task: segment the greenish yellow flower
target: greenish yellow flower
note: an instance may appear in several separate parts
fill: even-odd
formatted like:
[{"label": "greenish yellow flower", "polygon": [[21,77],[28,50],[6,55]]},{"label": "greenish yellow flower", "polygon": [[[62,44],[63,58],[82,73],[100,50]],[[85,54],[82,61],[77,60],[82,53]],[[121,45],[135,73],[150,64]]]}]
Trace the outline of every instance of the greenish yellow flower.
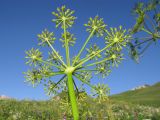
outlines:
[{"label": "greenish yellow flower", "polygon": [[85,24],[83,25],[87,27],[86,31],[88,31],[90,33],[94,31],[94,35],[96,35],[98,37],[103,36],[105,32],[106,28],[107,25],[104,23],[103,18],[99,18],[99,16],[95,16],[94,18],[90,18],[87,24]]},{"label": "greenish yellow flower", "polygon": [[40,81],[41,81],[43,77],[40,71],[36,69],[32,69],[31,71],[29,70],[26,72],[24,72],[27,83],[28,82],[33,84],[34,87],[35,85],[36,84],[40,83]]},{"label": "greenish yellow flower", "polygon": [[103,78],[104,78],[109,75],[110,71],[111,72],[110,68],[110,64],[106,62],[102,63],[96,65],[96,70],[95,74],[101,74]]},{"label": "greenish yellow flower", "polygon": [[95,99],[98,99],[99,102],[102,102],[108,99],[107,95],[110,93],[110,89],[107,85],[103,84],[99,84],[101,83],[98,84],[94,87],[96,88],[92,90],[93,96],[94,96],[98,97]]},{"label": "greenish yellow flower", "polygon": [[79,73],[79,77],[83,80],[87,82],[90,82],[91,77],[92,79],[92,74],[90,72],[86,71],[87,72],[83,72]]},{"label": "greenish yellow flower", "polygon": [[38,61],[42,60],[42,53],[38,50],[40,49],[36,49],[32,48],[31,50],[24,52],[28,55],[24,58],[27,58],[29,60],[25,63],[31,65],[35,65],[35,66],[40,62]]},{"label": "greenish yellow flower", "polygon": [[41,34],[38,34],[38,40],[41,42],[37,45],[41,45],[44,46],[48,45],[48,41],[50,44],[53,44],[56,38],[54,37],[54,33],[53,32],[49,32],[46,28],[44,31],[43,30]]},{"label": "greenish yellow flower", "polygon": [[[91,45],[89,49],[88,48],[86,49],[88,54],[86,55],[89,57],[95,55],[96,56],[92,59],[98,60],[98,58],[101,58],[101,54],[100,53],[98,54],[97,53],[97,52],[101,50],[99,48],[95,43],[92,47]],[[98,55],[96,55],[94,54],[96,54]]]},{"label": "greenish yellow flower", "polygon": [[57,8],[57,12],[52,12],[52,13],[56,18],[52,20],[52,21],[56,23],[56,27],[62,26],[60,27],[63,28],[64,28],[64,24],[66,28],[71,27],[72,27],[73,23],[74,25],[74,20],[77,18],[71,15],[75,14],[74,13],[74,11],[69,9],[66,9],[66,6],[62,6],[61,8]]},{"label": "greenish yellow flower", "polygon": [[106,43],[106,44],[110,44],[113,43],[113,47],[117,49],[117,51],[123,50],[122,49],[122,47],[125,47],[127,43],[131,38],[132,37],[128,34],[126,34],[126,30],[124,30],[123,31],[122,26],[120,26],[119,29],[115,28],[110,28],[110,31],[106,30],[107,36],[105,37]]},{"label": "greenish yellow flower", "polygon": [[[66,32],[66,36],[67,42],[69,46],[73,46],[75,43],[76,37],[75,39],[74,34],[69,33],[71,32]],[[65,34],[63,32],[62,35],[60,39],[60,40],[63,44],[63,47],[65,47]]]},{"label": "greenish yellow flower", "polygon": [[50,62],[54,62],[55,64],[60,65],[60,62],[58,57],[56,56],[58,55],[62,60],[63,58],[63,57],[59,55],[59,54],[58,50],[57,53],[56,51],[57,55],[56,55],[53,51],[48,53],[49,55],[48,61]]},{"label": "greenish yellow flower", "polygon": [[43,65],[42,67],[41,65],[40,71],[44,78],[47,78],[52,76],[53,74],[54,76],[53,68],[52,70],[51,66]]},{"label": "greenish yellow flower", "polygon": [[47,95],[57,95],[59,88],[59,86],[53,81],[49,80],[45,85],[44,83],[44,88],[45,86],[44,90],[46,91]]},{"label": "greenish yellow flower", "polygon": [[109,50],[106,50],[106,54],[105,52],[106,57],[111,57],[111,59],[107,62],[111,62],[110,63],[112,66],[113,68],[114,66],[118,67],[118,66],[124,58],[123,59],[123,54],[120,53],[120,51],[117,51],[113,49]]}]

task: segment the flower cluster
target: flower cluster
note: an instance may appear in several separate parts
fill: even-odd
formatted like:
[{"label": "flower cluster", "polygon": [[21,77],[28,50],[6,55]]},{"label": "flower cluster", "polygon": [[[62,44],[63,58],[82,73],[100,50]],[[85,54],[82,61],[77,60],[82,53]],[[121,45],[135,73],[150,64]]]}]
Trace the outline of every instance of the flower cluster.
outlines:
[{"label": "flower cluster", "polygon": [[110,64],[108,62],[104,62],[104,63],[97,64],[96,66],[96,70],[95,74],[101,74],[103,78],[104,78],[109,75],[110,71],[111,72],[110,68]]},{"label": "flower cluster", "polygon": [[87,24],[85,24],[83,25],[87,27],[86,31],[88,31],[90,33],[95,32],[93,34],[97,36],[98,37],[103,36],[105,32],[107,24],[106,26],[103,20],[103,18],[99,18],[99,16],[95,16],[94,18],[90,18]]},{"label": "flower cluster", "polygon": [[67,8],[64,6],[60,7],[62,8],[57,8],[57,12],[52,12],[52,13],[56,18],[52,20],[52,21],[56,23],[56,27],[62,26],[60,27],[62,28],[67,27],[65,28],[72,27],[73,23],[74,25],[74,20],[77,18],[71,15],[75,14],[74,13],[74,11],[69,9],[65,9]]},{"label": "flower cluster", "polygon": [[112,58],[108,61],[112,64],[113,68],[114,66],[118,67],[118,66],[121,62],[123,59],[123,54],[118,51],[117,51],[113,49],[109,49],[111,50],[106,50],[105,55],[107,56],[105,57],[109,57]]},{"label": "flower cluster", "polygon": [[40,60],[42,60],[42,53],[38,50],[40,49],[36,49],[32,48],[31,50],[24,52],[28,55],[24,58],[27,58],[29,60],[25,63],[31,65],[35,65],[36,67],[37,63],[39,63]]},{"label": "flower cluster", "polygon": [[[94,58],[91,58],[96,60],[98,60],[98,58],[101,58],[101,54],[100,53],[99,54],[96,54],[97,52],[100,51],[100,48],[95,43],[93,46],[90,46],[89,50],[88,48],[86,49],[88,54],[87,55],[89,58],[90,56],[94,56]],[[95,56],[94,56],[95,55]]]},{"label": "flower cluster", "polygon": [[44,78],[48,78],[54,75],[56,73],[54,73],[52,68],[51,67],[51,66],[44,65],[42,66],[41,67],[39,70],[40,71]]},{"label": "flower cluster", "polygon": [[[75,39],[74,34],[69,33],[71,32],[66,32],[66,36],[67,42],[69,46],[73,46],[75,43],[76,37]],[[64,48],[66,44],[65,41],[65,34],[63,33],[60,39],[60,40],[63,44],[63,46]]]},{"label": "flower cluster", "polygon": [[29,70],[26,72],[24,72],[25,76],[26,82],[32,83],[33,86],[37,85],[36,84],[40,83],[43,78],[43,77],[40,71],[36,69],[32,69],[31,71]]},{"label": "flower cluster", "polygon": [[57,53],[57,55],[56,54],[52,51],[53,52],[49,52],[49,56],[48,60],[49,62],[53,62],[58,65],[60,65],[60,63],[59,58],[57,57],[58,56],[56,55],[60,56],[61,59],[62,59],[62,55],[61,57],[59,54],[59,52],[55,52]]},{"label": "flower cluster", "polygon": [[104,101],[109,98],[107,96],[110,92],[110,90],[108,86],[104,84],[100,84],[100,83],[96,85],[92,91],[93,95],[93,96],[97,96],[96,99],[98,99],[99,103],[100,102]]},{"label": "flower cluster", "polygon": [[87,72],[81,72],[79,73],[79,77],[83,80],[89,83],[91,78],[92,78],[92,74],[91,73],[86,71]]},{"label": "flower cluster", "polygon": [[44,90],[46,91],[47,95],[56,95],[58,90],[59,90],[59,86],[53,81],[49,80],[45,85],[44,83],[44,88],[45,86]]},{"label": "flower cluster", "polygon": [[44,31],[43,30],[41,34],[38,34],[38,40],[41,42],[37,45],[41,45],[44,46],[48,45],[48,41],[50,44],[53,44],[56,38],[54,37],[54,33],[53,32],[49,32],[46,28]]},{"label": "flower cluster", "polygon": [[126,30],[124,30],[123,31],[122,26],[120,26],[119,29],[115,28],[110,28],[110,31],[106,30],[107,36],[105,37],[106,43],[107,44],[115,43],[113,45],[113,46],[117,51],[121,51],[123,46],[124,47],[125,47],[127,43],[131,38],[132,37],[128,34],[126,34]]},{"label": "flower cluster", "polygon": [[[94,93],[95,98],[99,103],[108,100],[109,89],[107,85],[104,84],[92,85],[90,81],[93,73],[102,75],[103,78],[109,75],[111,71],[110,66],[117,66],[123,58],[122,59],[123,54],[121,54],[122,48],[126,46],[128,41],[131,39],[131,35],[126,34],[126,30],[123,30],[121,25],[118,29],[116,28],[110,28],[108,31],[106,28],[107,25],[104,23],[103,19],[96,15],[94,18],[90,18],[87,24],[83,24],[86,26],[86,30],[90,33],[83,45],[76,56],[70,59],[70,46],[74,46],[76,39],[73,34],[69,32],[68,28],[72,27],[76,18],[77,17],[73,17],[74,11],[68,9],[64,6],[57,8],[57,12],[51,12],[56,17],[52,21],[56,23],[56,27],[60,27],[63,29],[63,33],[61,35],[60,41],[62,42],[62,46],[65,48],[66,60],[63,59],[63,58],[58,52],[52,45],[55,41],[54,33],[50,32],[46,29],[40,34],[38,34],[38,40],[40,41],[38,45],[44,46],[48,45],[52,51],[48,52],[48,56],[44,55],[46,59],[42,59],[42,53],[37,49],[32,49],[26,52],[27,56],[26,57],[28,60],[27,64],[34,65],[32,71],[26,72],[26,79],[33,84],[38,83],[44,83],[45,89],[48,95],[55,95],[61,92],[65,92],[69,95],[61,101],[60,106],[62,106],[65,112],[69,112],[71,117],[72,111],[74,119],[79,119],[78,116],[79,114],[77,104],[75,101],[82,101],[86,98],[85,94],[81,94],[77,97],[78,94],[75,94],[74,88],[79,94],[80,87],[82,86],[82,90],[86,91],[83,88],[85,84],[92,88]],[[104,45],[106,45],[102,49],[95,44],[92,44],[88,49],[87,46],[89,42],[93,36],[101,37],[105,35],[105,41]],[[58,76],[62,78],[57,81],[51,80],[53,76]],[[81,59],[83,51],[86,49],[86,53],[87,53],[85,57]],[[77,79],[81,82],[77,85],[78,82],[74,80]]]}]

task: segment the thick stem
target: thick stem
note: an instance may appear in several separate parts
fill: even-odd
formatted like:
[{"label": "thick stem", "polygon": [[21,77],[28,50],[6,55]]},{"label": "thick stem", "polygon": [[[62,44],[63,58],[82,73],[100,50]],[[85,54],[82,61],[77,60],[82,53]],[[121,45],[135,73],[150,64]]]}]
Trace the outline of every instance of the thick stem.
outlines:
[{"label": "thick stem", "polygon": [[76,99],[74,88],[73,80],[72,77],[72,73],[67,73],[68,81],[68,86],[70,101],[71,103],[73,116],[74,120],[79,120],[79,113],[77,104]]},{"label": "thick stem", "polygon": [[66,29],[66,24],[64,20],[63,22],[63,27],[64,25],[63,31],[64,29],[64,35],[65,45],[66,57],[67,65],[70,66],[70,58],[69,51],[69,47],[66,34],[67,34]]}]

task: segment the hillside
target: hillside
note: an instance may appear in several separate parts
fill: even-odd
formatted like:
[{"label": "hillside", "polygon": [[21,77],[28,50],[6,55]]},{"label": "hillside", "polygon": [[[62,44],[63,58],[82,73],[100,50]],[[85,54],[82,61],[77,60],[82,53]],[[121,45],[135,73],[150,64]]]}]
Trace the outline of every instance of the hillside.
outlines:
[{"label": "hillside", "polygon": [[147,86],[149,87],[133,90],[127,91],[119,94],[113,95],[110,97],[112,100],[118,102],[116,101],[129,102],[138,104],[149,105],[156,106],[160,106],[160,82],[157,83],[151,86]]}]

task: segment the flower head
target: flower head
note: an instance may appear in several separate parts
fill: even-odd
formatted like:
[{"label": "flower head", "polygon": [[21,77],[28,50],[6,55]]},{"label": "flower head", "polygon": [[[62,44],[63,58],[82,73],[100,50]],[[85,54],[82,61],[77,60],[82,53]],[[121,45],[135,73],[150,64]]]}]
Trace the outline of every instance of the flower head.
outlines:
[{"label": "flower head", "polygon": [[[88,57],[91,56],[95,55],[98,51],[100,51],[99,47],[95,44],[92,46],[88,49],[89,48],[86,49],[88,53],[87,55]],[[98,58],[101,58],[101,54],[100,53],[96,55],[93,59],[98,60]]]},{"label": "flower head", "polygon": [[107,95],[110,93],[110,89],[107,85],[103,84],[99,84],[101,83],[98,84],[94,87],[96,88],[92,90],[93,96],[97,96],[98,101],[100,102],[104,101],[108,99]]},{"label": "flower head", "polygon": [[29,70],[23,74],[25,74],[26,81],[32,83],[34,85],[38,83],[40,83],[40,81],[41,81],[43,77],[40,71],[36,69],[32,69],[31,71]]},{"label": "flower head", "polygon": [[83,80],[87,82],[90,82],[91,77],[92,79],[92,74],[91,73],[86,71],[87,72],[83,72],[79,73],[79,77]]},{"label": "flower head", "polygon": [[62,60],[62,55],[61,57],[58,51],[55,52],[58,54],[56,55],[53,51],[51,52],[49,52],[49,56],[48,60],[49,62],[53,62],[58,65],[60,65],[60,62],[58,57],[57,56],[58,55]]},{"label": "flower head", "polygon": [[69,9],[66,9],[66,6],[62,6],[61,8],[57,8],[57,14],[56,12],[52,12],[52,13],[56,18],[52,20],[52,21],[56,23],[56,27],[62,26],[60,27],[63,28],[64,28],[64,24],[65,22],[65,27],[68,28],[68,27],[72,27],[73,23],[74,25],[74,19],[75,21],[76,17],[71,15],[74,14],[74,11]]},{"label": "flower head", "polygon": [[108,57],[111,57],[110,61],[109,61],[112,66],[114,67],[114,66],[118,67],[118,66],[124,58],[123,59],[123,54],[122,54],[118,51],[114,49],[109,49],[111,50],[106,50],[105,54],[107,58]]},{"label": "flower head", "polygon": [[104,62],[104,63],[97,64],[96,66],[96,70],[97,70],[95,74],[101,74],[103,78],[104,78],[109,75],[110,71],[111,73],[110,66],[108,63]]},{"label": "flower head", "polygon": [[37,65],[38,62],[39,64],[39,60],[42,60],[42,53],[38,50],[40,49],[36,49],[32,48],[31,50],[24,52],[28,55],[24,58],[27,58],[29,60],[25,63],[30,65],[34,64],[32,65]]},{"label": "flower head", "polygon": [[[73,36],[75,35],[68,32],[66,32],[66,36],[67,42],[69,46],[73,46],[75,43],[76,38]],[[65,47],[65,34],[63,33],[60,39],[60,40],[63,44],[63,47]]]},{"label": "flower head", "polygon": [[41,45],[44,46],[48,45],[48,41],[50,44],[53,44],[56,38],[54,37],[54,33],[53,32],[49,32],[46,28],[44,31],[43,30],[41,34],[38,34],[38,40],[41,42],[37,45]]},{"label": "flower head", "polygon": [[58,90],[59,90],[59,86],[53,81],[50,80],[45,84],[44,85],[45,88],[44,88],[47,93],[47,95],[56,95]]},{"label": "flower head", "polygon": [[45,65],[41,66],[41,67],[40,71],[44,78],[46,78],[50,77],[54,75],[54,73],[51,67],[46,65]]},{"label": "flower head", "polygon": [[127,34],[126,36],[125,32],[126,34],[126,30],[123,30],[121,25],[119,28],[119,30],[116,28],[110,28],[110,31],[107,30],[106,32],[107,34],[106,38],[105,36],[106,44],[108,44],[113,43],[113,47],[115,47],[117,49],[122,50],[122,47],[125,47],[129,39],[131,39],[131,36]]},{"label": "flower head", "polygon": [[99,16],[95,16],[94,18],[90,18],[87,24],[85,24],[83,25],[87,27],[86,32],[87,30],[90,34],[93,30],[94,31],[94,35],[97,35],[97,37],[102,36],[104,35],[106,28],[107,25],[104,23],[103,18],[99,18]]}]

